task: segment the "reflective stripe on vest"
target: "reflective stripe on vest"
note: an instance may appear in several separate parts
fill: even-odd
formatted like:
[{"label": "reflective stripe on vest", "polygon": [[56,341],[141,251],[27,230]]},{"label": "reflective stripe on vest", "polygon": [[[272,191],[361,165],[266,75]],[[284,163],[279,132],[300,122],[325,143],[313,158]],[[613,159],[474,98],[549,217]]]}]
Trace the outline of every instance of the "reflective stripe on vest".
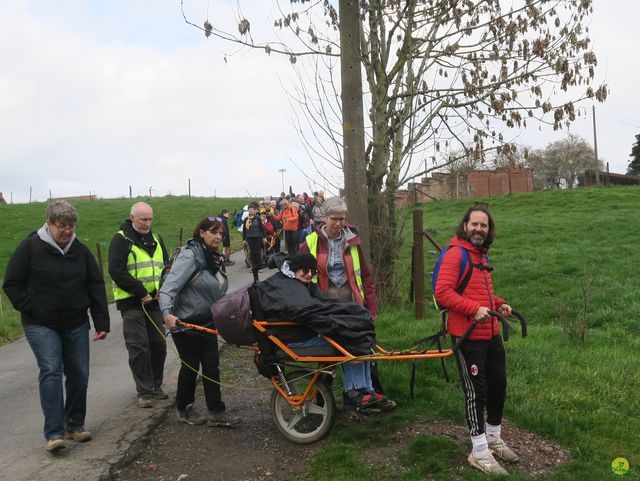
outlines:
[{"label": "reflective stripe on vest", "polygon": [[[127,260],[127,270],[131,276],[141,282],[148,293],[159,290],[159,281],[164,265],[163,251],[158,238],[154,234],[152,235],[157,245],[152,258],[147,251],[138,246],[130,239],[126,237],[122,230],[117,233],[121,235],[131,244]],[[113,283],[113,288],[114,300],[120,300],[133,297],[133,294],[123,290]]]},{"label": "reflective stripe on vest", "polygon": [[[349,246],[350,253],[353,263],[353,268],[355,276],[356,284],[363,302],[365,301],[365,293],[361,276],[361,267],[358,249],[356,245]],[[310,253],[317,259],[318,235],[316,231],[314,231],[306,237],[305,241],[306,241]],[[317,275],[313,277],[312,282],[318,283]]]}]

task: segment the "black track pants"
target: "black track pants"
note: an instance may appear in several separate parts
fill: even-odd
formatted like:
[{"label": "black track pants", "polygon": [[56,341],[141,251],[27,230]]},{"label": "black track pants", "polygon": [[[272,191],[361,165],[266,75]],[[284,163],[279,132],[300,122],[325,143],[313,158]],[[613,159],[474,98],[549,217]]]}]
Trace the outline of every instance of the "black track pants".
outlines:
[{"label": "black track pants", "polygon": [[[456,359],[465,398],[465,411],[468,428],[472,436],[483,434],[485,430],[484,412],[486,407],[487,417],[486,422],[492,425],[501,424],[506,394],[506,376],[505,353],[501,338],[497,335],[489,341],[478,341],[466,340],[456,354]],[[454,347],[460,341],[459,337],[452,336]]]},{"label": "black track pants", "polygon": [[262,260],[263,238],[261,237],[247,237],[246,240],[247,240],[250,256],[251,264],[254,269],[258,269],[262,268]]},{"label": "black track pants", "polygon": [[297,231],[285,231],[285,240],[288,253],[289,257],[294,255],[299,251],[298,236]]}]

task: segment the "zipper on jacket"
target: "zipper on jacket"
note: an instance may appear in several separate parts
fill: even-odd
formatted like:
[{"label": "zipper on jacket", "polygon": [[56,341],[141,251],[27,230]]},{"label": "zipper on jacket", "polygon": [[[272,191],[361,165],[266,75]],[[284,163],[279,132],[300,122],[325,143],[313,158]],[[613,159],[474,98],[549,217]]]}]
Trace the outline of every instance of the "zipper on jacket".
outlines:
[{"label": "zipper on jacket", "polygon": [[[488,277],[490,274],[488,270],[483,270],[484,278],[487,291],[489,297],[491,310],[496,310],[495,308],[493,296],[488,281]],[[494,328],[493,319],[491,319],[491,338],[493,338],[495,334],[494,333]],[[486,265],[488,268],[488,265],[483,262],[483,265]]]}]

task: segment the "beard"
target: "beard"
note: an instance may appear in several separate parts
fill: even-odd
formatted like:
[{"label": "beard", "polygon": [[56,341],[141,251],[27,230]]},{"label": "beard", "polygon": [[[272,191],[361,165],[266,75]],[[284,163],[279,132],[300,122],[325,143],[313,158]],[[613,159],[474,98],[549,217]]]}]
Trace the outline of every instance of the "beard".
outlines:
[{"label": "beard", "polygon": [[486,234],[479,232],[468,232],[467,235],[467,240],[473,245],[477,247],[483,247],[487,237]]}]

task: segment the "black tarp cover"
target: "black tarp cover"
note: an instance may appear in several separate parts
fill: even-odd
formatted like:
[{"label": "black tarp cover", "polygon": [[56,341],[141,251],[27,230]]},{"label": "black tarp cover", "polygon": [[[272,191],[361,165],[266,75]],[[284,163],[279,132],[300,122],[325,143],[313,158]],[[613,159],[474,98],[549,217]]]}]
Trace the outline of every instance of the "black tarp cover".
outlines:
[{"label": "black tarp cover", "polygon": [[[261,282],[257,286],[258,297],[266,318],[270,320],[282,320],[295,321],[317,334],[329,336],[354,355],[363,355],[371,353],[375,343],[375,331],[370,312],[362,306],[355,302],[343,302],[327,299],[319,290],[316,284],[306,285],[279,272]],[[279,336],[284,342],[293,342],[300,339],[288,338],[284,329]]]}]

